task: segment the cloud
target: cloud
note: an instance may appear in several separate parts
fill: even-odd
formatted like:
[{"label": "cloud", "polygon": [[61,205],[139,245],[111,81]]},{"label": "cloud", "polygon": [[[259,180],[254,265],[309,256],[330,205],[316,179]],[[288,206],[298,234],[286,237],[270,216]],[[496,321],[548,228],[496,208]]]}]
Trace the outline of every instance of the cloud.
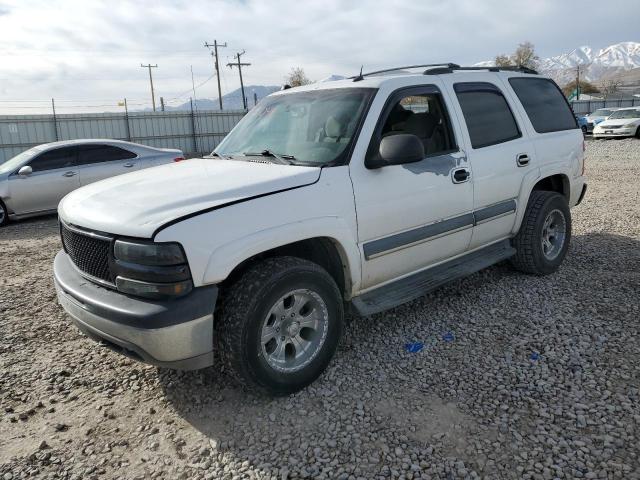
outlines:
[{"label": "cloud", "polygon": [[[235,52],[247,50],[243,60],[252,64],[243,71],[245,84],[279,85],[292,66],[302,66],[310,78],[319,79],[332,74],[353,74],[364,64],[365,71],[395,65],[447,61],[468,64],[493,58],[497,53],[510,52],[523,40],[533,41],[541,57],[558,54],[587,43],[597,48],[625,40],[638,40],[635,17],[619,13],[635,11],[637,0],[618,0],[615,8],[600,1],[585,0],[579,9],[569,3],[550,0],[484,0],[421,0],[372,1],[216,0],[153,1],[11,0],[0,5],[0,59],[2,63],[0,100],[47,100],[54,96],[62,100],[109,101],[114,104],[125,96],[131,104],[150,105],[148,74],[139,63],[159,64],[153,73],[157,95],[170,99],[191,89],[191,65],[196,85],[213,75],[213,61],[203,42],[216,40],[229,46],[220,49],[223,93],[239,87],[237,70],[226,67]],[[217,96],[215,80],[211,80],[196,91],[199,97],[213,98]],[[188,100],[188,93],[173,102]],[[605,29],[600,25],[616,25]]]}]

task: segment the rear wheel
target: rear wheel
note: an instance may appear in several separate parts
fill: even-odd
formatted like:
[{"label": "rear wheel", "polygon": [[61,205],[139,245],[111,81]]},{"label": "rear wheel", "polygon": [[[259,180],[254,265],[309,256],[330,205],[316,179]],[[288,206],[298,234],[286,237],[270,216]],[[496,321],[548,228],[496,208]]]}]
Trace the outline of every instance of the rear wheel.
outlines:
[{"label": "rear wheel", "polygon": [[8,213],[6,207],[2,201],[0,199],[0,227],[5,225],[7,224],[9,220]]},{"label": "rear wheel", "polygon": [[636,131],[635,137],[638,139],[640,139],[640,126],[639,126]]},{"label": "rear wheel", "polygon": [[531,274],[543,275],[555,272],[563,261],[569,246],[571,235],[571,217],[569,208],[565,197],[559,193],[546,191],[533,191],[530,197],[520,230],[513,240],[513,244],[517,251],[511,262],[516,269]]},{"label": "rear wheel", "polygon": [[275,395],[284,395],[298,391],[314,381],[327,367],[336,350],[343,328],[344,317],[341,294],[333,278],[323,269],[314,263],[294,257],[278,257],[265,260],[248,269],[225,293],[218,326],[218,336],[220,357],[226,369],[246,387]]}]

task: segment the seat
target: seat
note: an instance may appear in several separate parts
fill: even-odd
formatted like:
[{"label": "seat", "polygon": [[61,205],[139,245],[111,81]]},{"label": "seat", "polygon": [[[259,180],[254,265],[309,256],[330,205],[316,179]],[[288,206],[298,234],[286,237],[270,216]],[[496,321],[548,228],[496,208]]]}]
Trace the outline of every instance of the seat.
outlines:
[{"label": "seat", "polygon": [[324,139],[323,137],[322,142],[339,143],[344,135],[346,129],[346,125],[338,120],[333,116],[329,116],[325,122],[324,131]]},{"label": "seat", "polygon": [[440,121],[436,115],[428,112],[416,113],[407,119],[404,129],[404,133],[409,133],[418,136],[423,143],[426,154],[432,154],[444,150],[444,142],[438,128]]}]

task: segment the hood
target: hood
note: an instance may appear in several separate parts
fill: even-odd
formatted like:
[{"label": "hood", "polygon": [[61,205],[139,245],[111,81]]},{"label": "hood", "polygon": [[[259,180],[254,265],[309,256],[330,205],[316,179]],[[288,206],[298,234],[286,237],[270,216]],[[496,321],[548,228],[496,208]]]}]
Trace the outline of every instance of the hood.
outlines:
[{"label": "hood", "polygon": [[630,119],[609,119],[598,123],[598,127],[605,128],[612,125],[619,126],[631,125],[636,123],[640,121],[640,118],[632,118]]},{"label": "hood", "polygon": [[119,235],[146,238],[150,238],[157,229],[166,223],[181,217],[252,197],[311,184],[317,181],[322,170],[318,167],[308,167],[216,159],[193,159],[142,170],[114,177],[88,185],[70,193],[61,201],[58,211],[61,219],[68,223],[93,230]]}]

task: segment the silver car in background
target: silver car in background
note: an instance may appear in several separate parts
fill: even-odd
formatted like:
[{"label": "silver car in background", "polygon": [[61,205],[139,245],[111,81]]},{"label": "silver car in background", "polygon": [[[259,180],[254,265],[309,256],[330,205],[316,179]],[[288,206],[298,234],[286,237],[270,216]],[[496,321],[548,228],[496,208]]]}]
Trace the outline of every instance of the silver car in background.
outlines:
[{"label": "silver car in background", "polygon": [[85,139],[55,142],[36,146],[0,164],[0,227],[10,219],[17,219],[55,212],[59,201],[68,193],[75,189],[99,180],[129,172],[162,164],[185,160],[181,150],[155,148],[124,141],[100,139]]}]

